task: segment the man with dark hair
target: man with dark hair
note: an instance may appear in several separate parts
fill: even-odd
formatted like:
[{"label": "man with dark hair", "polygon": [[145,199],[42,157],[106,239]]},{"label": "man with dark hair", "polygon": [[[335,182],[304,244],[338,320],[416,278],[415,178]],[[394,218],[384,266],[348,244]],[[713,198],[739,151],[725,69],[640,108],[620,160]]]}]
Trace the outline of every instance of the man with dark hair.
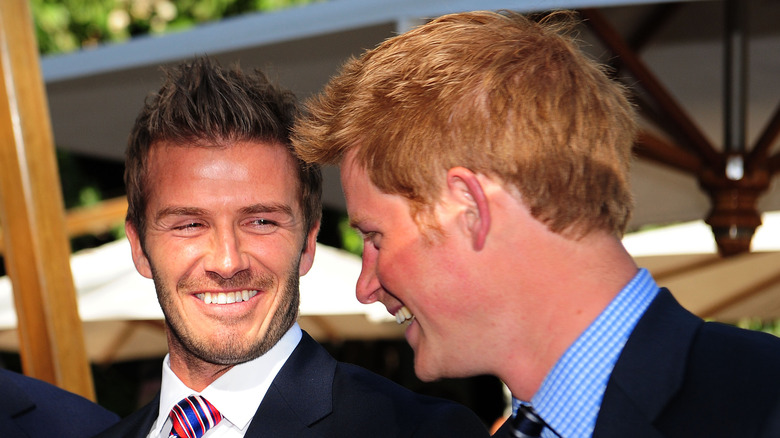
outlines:
[{"label": "man with dark hair", "polygon": [[100,436],[159,437],[177,436],[234,437],[339,437],[352,436],[381,437],[486,436],[488,432],[473,413],[456,403],[420,396],[364,369],[337,362],[296,324],[299,307],[299,278],[312,267],[321,215],[321,178],[319,166],[303,164],[293,153],[288,136],[298,108],[293,94],[268,82],[263,73],[245,74],[237,68],[224,69],[205,57],[173,68],[159,92],[148,99],[132,130],[128,146],[125,177],[129,202],[126,229],[136,267],[143,276],[153,278],[166,323],[169,353],[164,361],[161,394],[151,403]]},{"label": "man with dark hair", "polygon": [[356,288],[360,302],[382,302],[400,322],[407,322],[406,337],[415,351],[415,370],[420,379],[496,374],[510,388],[519,414],[498,433],[503,436],[588,437],[780,437],[780,340],[773,336],[705,322],[683,309],[666,289],[659,288],[647,270],[639,269],[620,241],[632,209],[629,168],[636,129],[635,115],[622,87],[608,78],[601,66],[586,57],[566,31],[571,22],[567,14],[556,13],[539,23],[513,13],[472,12],[444,16],[389,40],[348,63],[308,105],[310,114],[296,125],[293,144],[305,162],[339,165],[350,221],[364,236],[363,269]]}]

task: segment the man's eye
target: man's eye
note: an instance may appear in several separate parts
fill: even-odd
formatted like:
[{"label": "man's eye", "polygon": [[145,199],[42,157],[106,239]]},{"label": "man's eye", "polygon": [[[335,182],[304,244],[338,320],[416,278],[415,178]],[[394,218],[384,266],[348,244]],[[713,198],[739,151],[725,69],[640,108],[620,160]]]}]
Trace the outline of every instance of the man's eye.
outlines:
[{"label": "man's eye", "polygon": [[272,220],[264,219],[253,219],[248,221],[246,226],[258,233],[265,234],[273,233],[279,226],[277,222]]},{"label": "man's eye", "polygon": [[251,222],[251,223],[255,225],[262,226],[271,226],[276,225],[276,222],[265,219],[256,219]]},{"label": "man's eye", "polygon": [[174,227],[175,230],[189,230],[198,228],[202,226],[203,225],[197,222],[190,222]]},{"label": "man's eye", "polygon": [[374,247],[374,248],[379,249],[379,234],[375,232],[363,232],[365,233],[361,233],[363,238],[364,244],[369,244]]}]

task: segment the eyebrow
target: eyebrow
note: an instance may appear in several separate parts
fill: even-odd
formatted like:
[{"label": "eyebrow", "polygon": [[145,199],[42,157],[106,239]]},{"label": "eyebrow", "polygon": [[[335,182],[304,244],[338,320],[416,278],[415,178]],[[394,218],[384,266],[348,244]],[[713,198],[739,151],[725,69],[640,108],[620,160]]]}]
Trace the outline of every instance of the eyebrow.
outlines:
[{"label": "eyebrow", "polygon": [[155,216],[155,220],[158,221],[164,217],[173,216],[201,216],[207,214],[207,210],[199,208],[193,207],[166,207],[157,212]]},{"label": "eyebrow", "polygon": [[[290,217],[294,216],[292,207],[288,205],[276,203],[270,204],[263,204],[257,203],[241,208],[240,212],[245,215],[264,213],[281,213]],[[176,206],[172,207],[167,207],[160,210],[154,218],[158,221],[164,217],[173,216],[204,216],[209,214],[209,210],[195,207],[189,207]]]},{"label": "eyebrow", "polygon": [[349,216],[349,226],[354,229],[361,233],[364,233],[361,227],[361,225],[364,221],[364,219],[359,216],[355,217],[354,217]]},{"label": "eyebrow", "polygon": [[292,207],[286,204],[274,203],[272,204],[255,204],[242,208],[241,211],[244,214],[272,213],[282,213],[288,216],[293,217],[294,215]]}]

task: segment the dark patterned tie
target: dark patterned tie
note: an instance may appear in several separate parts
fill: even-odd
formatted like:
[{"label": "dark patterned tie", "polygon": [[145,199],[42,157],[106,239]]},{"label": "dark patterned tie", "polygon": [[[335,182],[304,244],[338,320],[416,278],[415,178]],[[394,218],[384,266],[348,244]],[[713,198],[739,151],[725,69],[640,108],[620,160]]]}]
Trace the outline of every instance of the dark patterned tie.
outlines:
[{"label": "dark patterned tie", "polygon": [[200,438],[212,427],[221,421],[222,417],[215,407],[210,404],[203,396],[194,395],[186,398],[179,402],[170,412],[169,417],[172,419],[173,425],[169,438]]},{"label": "dark patterned tie", "polygon": [[517,413],[512,421],[513,431],[513,436],[517,438],[534,438],[541,437],[541,433],[545,426],[545,423],[539,416],[532,407],[524,405],[519,405]]}]

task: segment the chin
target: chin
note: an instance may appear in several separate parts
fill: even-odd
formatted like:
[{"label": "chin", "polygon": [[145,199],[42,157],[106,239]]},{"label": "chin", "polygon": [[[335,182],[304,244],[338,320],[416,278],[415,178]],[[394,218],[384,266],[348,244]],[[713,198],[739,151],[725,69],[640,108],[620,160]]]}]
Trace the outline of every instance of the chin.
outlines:
[{"label": "chin", "polygon": [[430,373],[425,372],[415,367],[415,373],[419,380],[427,383],[436,381],[440,379],[438,375]]},{"label": "chin", "polygon": [[425,362],[422,358],[420,354],[415,353],[415,360],[414,367],[416,376],[423,382],[432,382],[440,379],[445,376],[442,375],[441,370],[436,369],[432,364]]},{"label": "chin", "polygon": [[[468,366],[453,368],[454,363],[452,357],[448,360],[438,361],[432,361],[423,355],[415,353],[414,367],[416,376],[423,382],[433,382],[441,379],[460,378],[465,378],[483,374]],[[448,366],[440,366],[445,363]]]}]

